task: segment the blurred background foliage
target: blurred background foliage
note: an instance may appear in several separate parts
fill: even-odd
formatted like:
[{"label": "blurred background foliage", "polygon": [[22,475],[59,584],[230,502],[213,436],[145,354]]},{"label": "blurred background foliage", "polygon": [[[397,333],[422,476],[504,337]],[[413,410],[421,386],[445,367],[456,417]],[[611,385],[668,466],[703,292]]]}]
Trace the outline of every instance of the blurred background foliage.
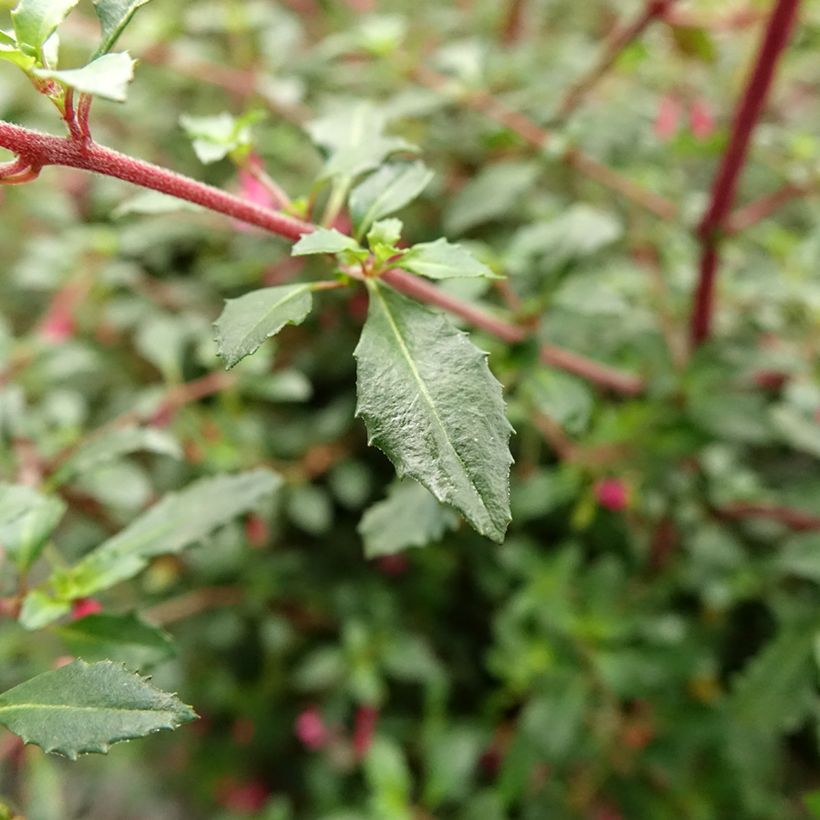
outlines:
[{"label": "blurred background foliage", "polygon": [[[478,280],[444,286],[538,328],[539,338],[640,374],[648,387],[639,397],[620,397],[539,363],[535,344],[508,345],[474,331],[505,391],[514,427],[513,523],[502,547],[486,541],[410,486],[390,487],[393,471],[355,420],[354,348],[366,308],[362,295],[342,290],[323,294],[319,311],[237,367],[238,379],[199,400],[162,405],[167,393],[220,369],[210,328],[225,299],[299,275],[286,243],[209,214],[177,209],[115,181],[49,167],[36,183],[2,191],[0,306],[0,475],[12,481],[119,414],[132,411],[178,438],[185,456],[128,455],[82,474],[64,487],[70,511],[59,533],[68,558],[79,556],[163,493],[202,475],[270,464],[288,480],[281,498],[184,555],[157,559],[139,580],[100,598],[105,612],[139,610],[174,636],[176,655],[126,659],[197,707],[199,723],[70,764],[0,737],[0,790],[27,820],[174,818],[352,818],[755,820],[820,817],[817,674],[820,657],[820,280],[819,200],[802,197],[728,241],[720,280],[715,340],[688,358],[686,336],[699,247],[693,235],[770,2],[695,0],[678,4],[686,23],[657,22],[621,53],[614,67],[567,116],[560,111],[568,89],[593,65],[612,27],[640,13],[640,1],[362,0],[155,0],[135,20],[122,42],[141,63],[127,104],[95,103],[96,140],[235,191],[242,185],[229,159],[200,166],[179,117],[261,111],[253,143],[267,170],[293,197],[309,196],[323,161],[303,125],[370,100],[390,133],[415,143],[437,177],[420,199],[402,212],[408,240],[458,239],[508,278],[502,286]],[[741,184],[742,204],[791,183],[816,188],[820,171],[820,7],[806,1]],[[0,627],[0,686],[4,689],[76,651],[57,630],[35,640],[10,620]],[[558,161],[569,144],[677,204],[679,218],[660,220]],[[0,72],[0,117],[55,133],[55,113],[11,67]],[[464,101],[484,89],[554,134],[541,152]],[[83,59],[96,32],[89,2],[63,27],[64,60]],[[440,72],[437,89],[418,81],[421,65]],[[800,511],[804,518],[749,514],[758,509]]]}]

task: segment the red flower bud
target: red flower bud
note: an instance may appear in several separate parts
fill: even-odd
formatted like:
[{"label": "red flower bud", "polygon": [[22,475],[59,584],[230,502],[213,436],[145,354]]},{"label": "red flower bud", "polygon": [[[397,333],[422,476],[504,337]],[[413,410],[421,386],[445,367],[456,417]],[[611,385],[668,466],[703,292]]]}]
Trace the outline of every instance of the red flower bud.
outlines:
[{"label": "red flower bud", "polygon": [[668,141],[674,136],[678,129],[681,112],[680,102],[674,97],[665,94],[660,100],[654,127],[654,134],[662,141]]},{"label": "red flower bud", "polygon": [[72,605],[71,616],[73,620],[78,620],[88,616],[101,613],[103,609],[102,605],[96,600],[92,598],[82,598],[74,601]]},{"label": "red flower bud", "polygon": [[619,511],[627,508],[629,501],[629,493],[627,485],[619,479],[615,478],[608,478],[598,482],[595,488],[595,493],[596,499],[600,506],[613,511]]},{"label": "red flower bud", "polygon": [[295,723],[295,735],[309,750],[316,751],[326,746],[330,738],[330,733],[317,707],[310,707],[299,714]]}]

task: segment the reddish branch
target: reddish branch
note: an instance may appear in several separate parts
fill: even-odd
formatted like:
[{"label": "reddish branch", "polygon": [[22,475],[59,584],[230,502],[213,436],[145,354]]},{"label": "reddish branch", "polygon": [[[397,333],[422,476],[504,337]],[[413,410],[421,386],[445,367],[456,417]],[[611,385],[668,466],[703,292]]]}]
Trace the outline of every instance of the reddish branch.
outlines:
[{"label": "reddish branch", "polygon": [[5,122],[0,122],[0,146],[14,153],[35,172],[48,165],[58,165],[76,168],[116,178],[179,198],[262,228],[270,232],[294,241],[314,229],[312,225],[292,217],[269,210],[213,187],[152,164],[125,155],[92,142],[57,137],[30,130]]},{"label": "reddish branch", "polygon": [[[406,272],[399,270],[391,270],[382,275],[382,279],[398,290],[428,304],[432,304],[464,319],[472,325],[512,345],[524,341],[530,336],[526,329],[498,318],[478,307],[461,301],[430,284]],[[543,363],[565,370],[596,384],[624,395],[637,395],[643,392],[645,386],[642,379],[632,374],[626,373],[551,344],[544,343],[540,348],[540,358]]]},{"label": "reddish branch", "polygon": [[693,345],[699,345],[709,338],[714,306],[714,288],[720,260],[719,244],[727,226],[729,213],[735,199],[740,174],[746,161],[752,133],[761,116],[774,76],[779,59],[786,46],[797,15],[799,0],[777,0],[768,24],[753,68],[735,114],[730,140],[714,180],[709,204],[699,228],[701,247],[700,274],[693,307],[691,334]]},{"label": "reddish branch", "polygon": [[750,518],[761,518],[775,521],[795,531],[820,531],[820,516],[786,507],[754,503],[744,503],[738,502],[722,508],[718,511],[718,515],[724,519],[739,520]]},{"label": "reddish branch", "polygon": [[641,35],[652,22],[663,17],[670,12],[676,0],[646,0],[645,7],[633,21],[615,31],[609,38],[599,59],[589,72],[579,79],[566,94],[558,110],[559,116],[566,117],[577,108],[585,96],[612,68],[622,51]]},{"label": "reddish branch", "polygon": [[783,206],[796,199],[806,196],[817,189],[817,185],[799,185],[790,183],[777,190],[734,211],[727,221],[725,228],[725,234],[731,234],[738,233],[764,220]]},{"label": "reddish branch", "polygon": [[[625,176],[604,165],[578,149],[570,147],[560,154],[561,161],[605,187],[619,194],[645,210],[665,220],[672,220],[677,217],[678,209],[675,203],[641,186]],[[475,91],[460,99],[466,106],[482,113],[515,133],[526,143],[539,150],[544,149],[552,138],[552,134],[525,115],[508,107],[487,91]],[[447,86],[447,78],[425,67],[416,67],[413,72],[414,78],[421,84],[440,91]]]},{"label": "reddish branch", "polygon": [[[314,225],[256,205],[205,184],[163,168],[119,153],[86,140],[75,140],[47,135],[0,121],[0,146],[17,154],[21,163],[37,172],[46,165],[60,165],[77,168],[117,178],[198,204],[209,209],[262,228],[270,232],[294,241],[316,229]],[[428,303],[436,305],[511,343],[522,341],[527,335],[526,331],[517,326],[495,318],[481,309],[450,296],[410,274],[400,271],[392,271],[385,275],[385,280],[404,292]],[[643,382],[636,376],[626,374],[551,345],[543,345],[541,352],[542,360],[625,395],[633,395],[643,391]]]}]

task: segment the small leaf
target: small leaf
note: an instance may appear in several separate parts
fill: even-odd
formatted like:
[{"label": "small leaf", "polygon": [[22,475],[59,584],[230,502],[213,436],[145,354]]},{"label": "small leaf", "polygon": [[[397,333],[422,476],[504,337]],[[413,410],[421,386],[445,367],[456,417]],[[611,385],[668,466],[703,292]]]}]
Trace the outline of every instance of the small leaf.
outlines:
[{"label": "small leaf", "polygon": [[101,25],[102,41],[97,52],[98,56],[110,50],[124,29],[130,21],[137,9],[147,4],[151,0],[94,0],[95,10]]},{"label": "small leaf", "polygon": [[56,632],[65,642],[70,652],[87,660],[112,660],[126,663],[130,668],[141,669],[154,665],[173,656],[175,652],[172,639],[164,630],[146,623],[133,614],[123,615],[96,614],[82,618],[60,627]]},{"label": "small leaf", "polygon": [[422,547],[441,538],[446,531],[458,525],[458,518],[451,509],[441,504],[422,486],[414,481],[407,480],[393,484],[389,489],[387,498],[371,506],[364,514],[358,528],[364,542],[364,551],[367,558],[396,554],[410,547]]},{"label": "small leaf", "polygon": [[80,69],[56,70],[36,69],[32,72],[38,77],[55,80],[82,93],[93,95],[123,103],[127,97],[127,88],[134,75],[134,61],[126,52],[113,54],[105,54]]},{"label": "small leaf", "polygon": [[379,166],[387,156],[395,152],[416,150],[414,146],[400,138],[386,136],[383,132],[387,122],[386,116],[371,101],[360,101],[353,104],[346,104],[309,123],[306,128],[313,141],[327,152],[328,158],[321,175],[322,180],[334,176],[351,178]]},{"label": "small leaf", "polygon": [[362,250],[355,240],[341,233],[335,229],[320,228],[308,234],[303,234],[299,240],[293,247],[291,252],[293,256],[297,256],[326,253],[334,254],[347,250],[354,251]]},{"label": "small leaf", "polygon": [[406,253],[397,264],[406,270],[434,279],[482,277],[496,279],[500,278],[490,268],[479,261],[460,245],[449,243],[446,239],[442,238],[433,242],[417,244]]},{"label": "small leaf", "polygon": [[21,571],[27,570],[36,559],[46,541],[56,527],[65,512],[66,506],[61,499],[42,495],[30,487],[19,485],[0,484],[0,545],[13,559]]},{"label": "small leaf", "polygon": [[217,115],[200,117],[188,115],[182,115],[179,120],[190,139],[198,159],[204,164],[214,163],[237,151],[247,151],[252,143],[251,126],[264,116],[260,111],[252,111],[238,118],[224,112]]},{"label": "small leaf", "polygon": [[49,38],[68,14],[77,4],[79,0],[21,0],[11,14],[18,43],[24,47],[29,47],[38,57],[43,45]]},{"label": "small leaf", "polygon": [[169,494],[120,532],[92,551],[72,567],[54,572],[46,586],[33,589],[25,599],[19,622],[27,629],[41,628],[66,612],[71,600],[91,595],[139,573],[153,556],[176,553],[199,541],[233,518],[252,509],[262,498],[272,495],[281,485],[281,478],[270,470],[259,469],[237,475],[225,475],[198,481],[178,493]]},{"label": "small leaf", "polygon": [[274,287],[254,291],[236,299],[227,300],[225,308],[216,323],[218,353],[225,361],[227,370],[234,366],[245,357],[254,353],[265,340],[275,335],[287,324],[297,325],[304,321],[312,307],[311,285],[305,284]]},{"label": "small leaf", "polygon": [[18,66],[23,70],[28,72],[35,65],[35,58],[25,54],[15,47],[7,46],[0,42],[0,60],[11,62]]},{"label": "small leaf", "polygon": [[509,470],[512,459],[507,445],[511,429],[505,415],[501,387],[487,367],[486,355],[473,346],[465,334],[452,326],[447,319],[371,280],[369,313],[355,354],[358,365],[358,415],[364,418],[371,442],[384,451],[395,465],[399,476],[409,475],[429,489],[438,500],[458,508],[479,533],[501,542],[510,519],[509,498]]},{"label": "small leaf", "polygon": [[170,434],[152,427],[126,427],[111,430],[92,439],[78,447],[74,452],[62,465],[51,480],[52,487],[61,484],[75,476],[86,473],[102,465],[115,460],[126,454],[142,451],[165,455],[177,459],[182,458],[182,451],[178,443]]},{"label": "small leaf", "polygon": [[157,689],[143,678],[126,670],[123,666],[109,662],[90,664],[78,660],[59,669],[41,674],[0,695],[0,722],[28,743],[36,744],[49,753],[57,753],[73,759],[84,753],[107,753],[112,744],[139,737],[165,729],[174,729],[183,723],[197,718],[193,710],[174,696]]},{"label": "small leaf", "polygon": [[398,242],[401,236],[403,225],[401,220],[395,218],[391,218],[375,222],[367,235],[368,243],[372,250],[378,245],[389,247],[395,246]]},{"label": "small leaf", "polygon": [[391,214],[405,206],[420,194],[433,178],[433,173],[421,161],[412,163],[392,163],[384,166],[371,175],[352,191],[350,198],[350,207],[358,237],[364,235],[374,221]]}]

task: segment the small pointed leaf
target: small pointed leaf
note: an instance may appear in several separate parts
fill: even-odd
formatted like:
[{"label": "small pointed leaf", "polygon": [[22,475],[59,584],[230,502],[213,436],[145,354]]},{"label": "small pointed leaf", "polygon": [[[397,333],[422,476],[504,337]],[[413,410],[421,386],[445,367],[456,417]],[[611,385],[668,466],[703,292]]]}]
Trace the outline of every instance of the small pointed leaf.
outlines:
[{"label": "small pointed leaf", "polygon": [[57,70],[35,69],[33,73],[38,77],[46,79],[53,79],[82,93],[93,95],[123,103],[127,97],[127,88],[134,75],[134,61],[126,52],[113,54],[105,54],[80,69]]},{"label": "small pointed leaf", "polygon": [[79,0],[21,0],[11,14],[18,43],[22,46],[28,46],[34,53],[39,54],[43,45],[54,32],[66,16],[77,4]]},{"label": "small pointed leaf", "polygon": [[431,279],[438,279],[479,277],[496,279],[500,278],[487,266],[473,257],[466,249],[457,244],[452,244],[442,237],[434,242],[417,244],[406,253],[397,264],[404,269]]},{"label": "small pointed leaf", "polygon": [[438,500],[458,508],[479,533],[501,542],[510,519],[509,498],[509,470],[512,459],[507,445],[511,429],[506,417],[501,388],[487,366],[486,355],[473,346],[466,335],[452,326],[447,319],[371,280],[369,314],[355,353],[358,365],[358,414],[366,423],[370,441],[386,453],[401,476],[408,475],[426,486]]},{"label": "small pointed leaf", "polygon": [[95,10],[101,24],[102,40],[97,55],[110,51],[122,32],[138,9],[147,4],[151,0],[94,0]]},{"label": "small pointed leaf", "polygon": [[245,357],[254,353],[265,340],[275,335],[287,324],[297,325],[304,321],[312,307],[311,286],[306,284],[266,288],[248,293],[236,299],[227,300],[225,308],[215,324],[218,353],[225,361],[226,368],[230,369]]},{"label": "small pointed leaf", "polygon": [[161,691],[139,676],[112,662],[90,664],[78,660],[59,669],[41,674],[0,695],[0,722],[28,743],[36,744],[47,752],[60,754],[73,759],[84,753],[107,753],[112,744],[146,735],[164,729],[174,729],[183,723],[197,718],[195,713],[175,696]]},{"label": "small pointed leaf", "polygon": [[348,250],[353,251],[362,250],[357,242],[352,238],[341,233],[335,229],[320,228],[308,234],[303,234],[299,240],[293,247],[291,253],[295,256],[329,253],[333,254]]},{"label": "small pointed leaf", "polygon": [[411,163],[393,163],[384,166],[372,174],[353,190],[350,197],[351,213],[359,236],[364,235],[373,222],[399,210],[417,197],[432,180],[434,174],[423,163],[418,161]]}]

